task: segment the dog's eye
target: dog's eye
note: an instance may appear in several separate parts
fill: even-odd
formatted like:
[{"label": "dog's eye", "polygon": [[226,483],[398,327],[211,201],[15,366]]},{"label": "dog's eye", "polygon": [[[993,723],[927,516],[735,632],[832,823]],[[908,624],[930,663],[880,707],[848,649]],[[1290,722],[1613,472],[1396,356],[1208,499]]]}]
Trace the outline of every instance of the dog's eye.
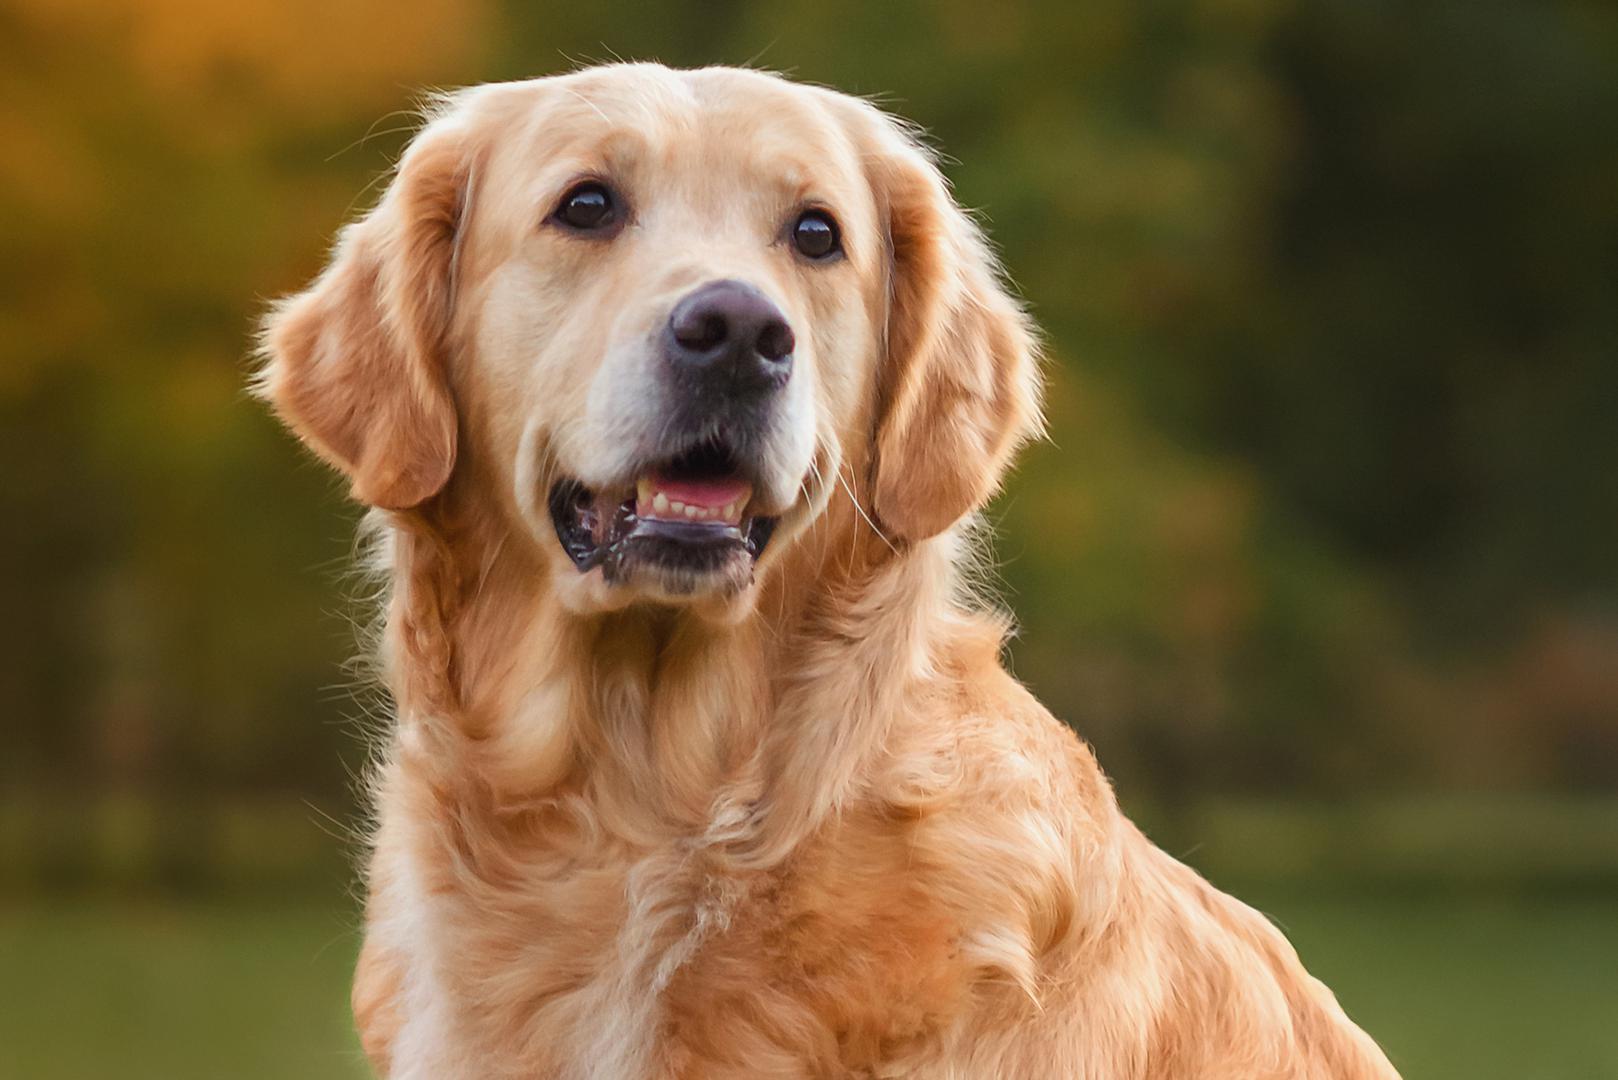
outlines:
[{"label": "dog's eye", "polygon": [[842,252],[840,231],[834,219],[823,210],[807,210],[800,215],[792,227],[792,241],[797,250],[805,257],[816,260],[824,260]]},{"label": "dog's eye", "polygon": [[586,181],[571,188],[562,198],[552,215],[552,219],[569,228],[580,231],[596,231],[609,228],[617,223],[620,216],[618,202],[613,192],[604,184],[598,181]]}]

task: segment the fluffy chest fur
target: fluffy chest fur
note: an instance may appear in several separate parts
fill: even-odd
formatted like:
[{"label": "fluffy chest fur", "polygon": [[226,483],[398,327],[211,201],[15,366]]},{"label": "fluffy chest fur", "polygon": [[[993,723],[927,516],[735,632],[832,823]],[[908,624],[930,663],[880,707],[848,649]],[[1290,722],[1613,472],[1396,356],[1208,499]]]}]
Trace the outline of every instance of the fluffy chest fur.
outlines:
[{"label": "fluffy chest fur", "polygon": [[513,816],[471,842],[440,821],[389,819],[379,842],[373,879],[371,934],[355,993],[362,1029],[391,1046],[392,1076],[552,1076],[584,1078],[897,1075],[889,1070],[936,1056],[968,1013],[991,1001],[1032,1003],[1021,985],[1067,920],[1043,919],[1013,891],[989,894],[1010,884],[993,870],[974,883],[971,868],[933,863],[928,852],[940,823],[868,804],[841,817],[781,864],[762,870],[735,864],[723,841],[728,825],[649,847],[606,834],[585,800],[573,797]]},{"label": "fluffy chest fur", "polygon": [[364,948],[354,989],[357,1020],[370,1057],[389,1078],[543,1077],[561,1080],[1049,1077],[1125,1080],[1387,1077],[1393,1072],[1268,922],[1157,850],[1123,820],[1089,751],[1026,698],[1009,693],[996,712],[918,713],[920,724],[896,727],[857,794],[783,854],[767,849],[756,788],[722,789],[701,829],[622,828],[587,788],[554,793],[525,806],[499,805],[439,782],[405,752],[385,770]]}]

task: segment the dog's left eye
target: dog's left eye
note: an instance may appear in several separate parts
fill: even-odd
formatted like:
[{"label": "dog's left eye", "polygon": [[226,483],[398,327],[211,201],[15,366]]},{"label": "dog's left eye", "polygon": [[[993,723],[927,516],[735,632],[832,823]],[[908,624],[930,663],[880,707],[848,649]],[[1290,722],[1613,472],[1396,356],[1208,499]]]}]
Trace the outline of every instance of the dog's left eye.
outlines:
[{"label": "dog's left eye", "polygon": [[571,188],[562,198],[552,216],[554,220],[569,228],[580,231],[597,231],[610,228],[617,223],[620,217],[618,201],[610,188],[598,181],[586,181]]},{"label": "dog's left eye", "polygon": [[807,210],[800,215],[792,227],[792,242],[799,253],[812,260],[826,260],[842,252],[840,231],[835,220],[824,210]]}]

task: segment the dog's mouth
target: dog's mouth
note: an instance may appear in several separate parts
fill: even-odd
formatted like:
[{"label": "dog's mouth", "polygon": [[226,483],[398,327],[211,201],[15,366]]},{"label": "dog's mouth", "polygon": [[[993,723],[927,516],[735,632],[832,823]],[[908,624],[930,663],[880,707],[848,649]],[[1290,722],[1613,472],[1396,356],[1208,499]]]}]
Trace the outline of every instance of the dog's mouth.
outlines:
[{"label": "dog's mouth", "polygon": [[707,440],[642,471],[631,487],[593,490],[572,479],[559,480],[550,490],[549,509],[561,546],[581,573],[600,567],[608,583],[625,580],[639,566],[665,571],[663,583],[677,591],[695,591],[706,577],[750,580],[751,569],[767,545],[779,518],[753,512],[754,485],[732,450],[721,440]]}]

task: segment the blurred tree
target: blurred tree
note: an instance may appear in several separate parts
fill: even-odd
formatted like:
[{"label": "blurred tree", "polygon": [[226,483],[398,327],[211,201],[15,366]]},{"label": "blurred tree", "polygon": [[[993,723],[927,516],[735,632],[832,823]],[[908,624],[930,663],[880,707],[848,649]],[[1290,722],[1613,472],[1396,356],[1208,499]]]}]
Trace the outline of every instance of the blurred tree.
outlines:
[{"label": "blurred tree", "polygon": [[995,512],[1009,598],[1026,628],[1013,657],[1019,674],[1091,739],[1128,784],[1165,795],[1417,785],[1618,785],[1618,576],[1618,200],[1618,8],[1536,0],[1413,8],[1385,0],[931,3],[379,3],[0,0],[0,599],[0,692],[8,707],[0,779],[6,790],[307,791],[336,800],[360,754],[342,717],[359,711],[337,670],[353,643],[337,597],[352,518],[332,485],[240,393],[253,321],[265,297],[296,287],[319,268],[326,239],[370,191],[405,138],[417,89],[553,71],[618,54],[685,64],[752,61],[878,99],[932,131],[964,203],[981,209],[1053,346],[1052,446],[1038,447]]}]

